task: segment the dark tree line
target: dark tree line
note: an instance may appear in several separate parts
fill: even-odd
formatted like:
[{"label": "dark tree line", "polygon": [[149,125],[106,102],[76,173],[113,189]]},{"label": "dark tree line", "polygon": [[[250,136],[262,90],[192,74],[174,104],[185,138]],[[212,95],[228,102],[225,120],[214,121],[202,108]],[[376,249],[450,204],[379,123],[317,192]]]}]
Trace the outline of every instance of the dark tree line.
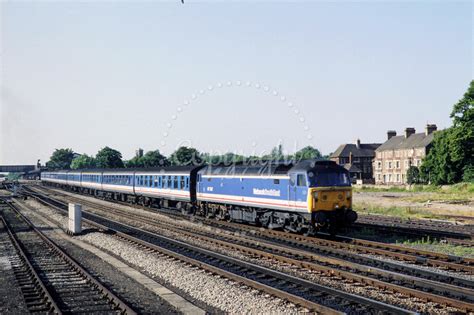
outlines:
[{"label": "dark tree line", "polygon": [[124,168],[157,167],[175,165],[199,165],[203,163],[210,164],[256,163],[257,162],[270,160],[275,161],[297,161],[305,159],[315,159],[323,158],[318,149],[308,146],[300,150],[293,155],[285,155],[281,145],[274,148],[269,154],[261,156],[246,156],[232,153],[228,153],[221,155],[211,155],[208,153],[200,153],[197,149],[184,146],[180,147],[168,157],[161,154],[159,150],[149,151],[144,154],[142,150],[138,150],[136,156],[129,160],[123,161],[122,154],[118,151],[109,147],[102,148],[95,156],[90,156],[86,154],[78,155],[74,153],[72,149],[56,149],[53,153],[46,165],[50,169],[77,169],[110,168]]},{"label": "dark tree line", "polygon": [[418,180],[423,183],[431,183],[437,185],[448,184],[452,184],[463,181],[468,182],[474,182],[474,79],[464,95],[454,106],[450,116],[453,121],[453,125],[449,128],[435,133],[431,149],[420,167]]}]

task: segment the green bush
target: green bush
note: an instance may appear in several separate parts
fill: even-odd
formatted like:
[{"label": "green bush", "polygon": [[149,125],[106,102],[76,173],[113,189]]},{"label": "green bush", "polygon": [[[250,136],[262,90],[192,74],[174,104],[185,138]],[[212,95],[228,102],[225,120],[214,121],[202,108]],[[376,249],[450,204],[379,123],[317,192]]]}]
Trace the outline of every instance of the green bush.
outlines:
[{"label": "green bush", "polygon": [[472,165],[470,165],[464,168],[463,178],[463,181],[466,182],[474,183],[474,166]]}]

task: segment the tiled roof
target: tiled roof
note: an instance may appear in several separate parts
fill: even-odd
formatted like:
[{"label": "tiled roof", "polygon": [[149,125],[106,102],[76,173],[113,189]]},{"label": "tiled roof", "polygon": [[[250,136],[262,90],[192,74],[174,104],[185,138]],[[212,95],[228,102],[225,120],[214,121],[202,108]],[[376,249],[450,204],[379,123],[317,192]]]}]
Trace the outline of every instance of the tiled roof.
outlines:
[{"label": "tiled roof", "polygon": [[352,173],[360,173],[362,172],[359,167],[355,166],[357,165],[346,163],[348,164],[344,164],[344,168],[348,171]]},{"label": "tiled roof", "polygon": [[331,156],[332,157],[349,157],[350,153],[352,152],[353,157],[374,157],[375,155],[374,151],[382,144],[374,143],[368,144],[364,144],[360,143],[359,148],[354,144],[346,144],[340,145],[337,149]]},{"label": "tiled roof", "polygon": [[375,150],[377,151],[392,150],[399,149],[403,149],[418,148],[427,147],[431,143],[433,139],[434,133],[427,135],[424,133],[417,133],[411,135],[407,138],[403,135],[393,137],[388,140]]}]

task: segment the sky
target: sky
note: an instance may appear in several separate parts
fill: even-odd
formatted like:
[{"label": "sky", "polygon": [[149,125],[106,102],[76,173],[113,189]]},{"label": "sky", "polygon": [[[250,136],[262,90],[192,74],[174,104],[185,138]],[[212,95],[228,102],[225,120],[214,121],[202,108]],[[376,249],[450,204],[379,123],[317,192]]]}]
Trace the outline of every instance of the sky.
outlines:
[{"label": "sky", "polygon": [[192,146],[203,152],[220,153],[266,154],[279,143],[289,153],[311,144],[327,155],[343,143],[353,143],[358,137],[362,143],[385,142],[387,129],[395,129],[400,135],[407,126],[422,131],[427,123],[436,123],[439,129],[449,127],[451,107],[462,97],[473,77],[473,4],[469,1],[374,1],[352,2],[340,1],[270,2],[202,2],[187,0],[184,5],[179,1],[101,1],[1,2],[1,49],[0,164],[34,164],[39,158],[44,164],[55,148],[72,148],[75,152],[93,155],[106,145],[121,151],[125,159],[133,158],[136,149],[158,150],[168,155],[181,145]]}]

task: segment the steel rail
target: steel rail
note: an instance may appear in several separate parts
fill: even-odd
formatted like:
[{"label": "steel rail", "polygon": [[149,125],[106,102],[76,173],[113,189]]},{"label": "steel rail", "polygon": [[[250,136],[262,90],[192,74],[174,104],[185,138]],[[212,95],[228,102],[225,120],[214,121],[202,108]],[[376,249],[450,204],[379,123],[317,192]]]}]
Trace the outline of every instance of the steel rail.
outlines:
[{"label": "steel rail", "polygon": [[[49,311],[55,314],[62,314],[62,313],[52,296],[35,270],[19,243],[17,239],[12,232],[9,226],[3,216],[0,217],[10,239],[20,257],[21,260],[28,270],[28,273],[33,277],[32,284],[35,286],[39,286],[39,294],[44,296],[44,304],[48,307],[48,311]],[[29,306],[27,302],[27,307]]]},{"label": "steel rail", "polygon": [[[232,235],[221,235],[209,233],[187,226],[178,227],[149,217],[144,217],[121,210],[111,208],[107,206],[93,204],[94,209],[100,209],[105,214],[112,211],[121,217],[147,224],[152,224],[160,228],[190,237],[197,241],[203,241],[218,246],[264,258],[272,259],[295,266],[320,272],[332,276],[338,276],[342,278],[355,281],[383,289],[387,289],[407,295],[449,306],[458,307],[464,310],[474,311],[474,290],[443,283],[443,284],[430,280],[426,280],[411,276],[402,275],[397,273],[345,261],[341,259],[324,256],[308,252],[272,244],[259,240],[257,244],[241,237]],[[403,281],[405,285],[416,286],[418,290],[391,283],[387,281]],[[373,275],[371,277],[358,275],[357,273]],[[438,291],[437,295],[423,291],[429,291]],[[375,276],[388,280],[383,281],[373,278]],[[455,296],[456,300],[442,295]],[[351,271],[338,270],[334,268],[349,269]],[[274,253],[283,253],[287,256],[278,255]],[[229,239],[238,244],[229,243]],[[211,234],[209,237],[203,234]],[[243,243],[245,246],[238,245]],[[470,302],[463,302],[469,300]]]},{"label": "steel rail", "polygon": [[[284,242],[290,242],[294,245],[303,246],[307,246],[311,244],[318,246],[332,247],[332,248],[352,251],[356,250],[363,253],[372,254],[388,257],[417,264],[421,264],[474,274],[474,259],[466,258],[421,250],[414,249],[407,247],[359,239],[340,236],[337,237],[337,241],[323,238],[311,237],[274,230],[266,229],[260,229],[253,226],[198,217],[193,217],[193,219],[198,220],[208,225],[247,231],[256,236],[275,239],[275,237]],[[178,218],[189,218],[189,216],[179,214],[174,211],[160,209],[159,211],[171,216]],[[149,211],[146,207],[126,204],[128,206],[132,206]],[[67,194],[61,193],[70,198],[78,198],[69,196]],[[125,204],[121,202],[112,201],[120,204]]]},{"label": "steel rail", "polygon": [[92,275],[79,265],[79,263],[67,254],[53,241],[49,238],[42,232],[24,215],[12,204],[8,203],[11,209],[26,223],[49,247],[69,265],[78,272],[86,279],[106,297],[117,309],[121,310],[122,314],[136,315],[137,313],[132,309],[124,302],[108,289],[92,276]]},{"label": "steel rail", "polygon": [[[219,254],[199,247],[145,231],[116,221],[83,211],[83,219],[90,224],[104,230],[110,231],[133,242],[152,249],[164,254],[186,262],[192,265],[205,269],[210,266],[209,270],[214,273],[219,274],[227,278],[234,279],[238,282],[245,279],[247,285],[251,286],[260,290],[271,290],[273,295],[277,296],[303,306],[305,305],[299,303],[315,303],[304,299],[300,301],[301,297],[292,294],[269,286],[253,280],[239,276],[234,273],[229,274],[229,272],[195,259],[167,249],[138,237],[137,235],[166,242],[175,246],[181,247],[187,251],[195,252],[205,256],[239,266],[246,269],[282,280],[296,285],[332,296],[337,296],[351,302],[348,304],[355,303],[396,314],[413,314],[413,312],[380,302],[327,287],[302,279],[237,259]],[[50,197],[45,197],[33,196],[41,202],[58,210],[64,211],[64,205],[59,206],[44,200]],[[298,299],[292,301],[293,296]],[[292,297],[288,299],[288,293]],[[319,308],[322,305],[316,304]],[[307,309],[314,309],[308,306]]]}]

